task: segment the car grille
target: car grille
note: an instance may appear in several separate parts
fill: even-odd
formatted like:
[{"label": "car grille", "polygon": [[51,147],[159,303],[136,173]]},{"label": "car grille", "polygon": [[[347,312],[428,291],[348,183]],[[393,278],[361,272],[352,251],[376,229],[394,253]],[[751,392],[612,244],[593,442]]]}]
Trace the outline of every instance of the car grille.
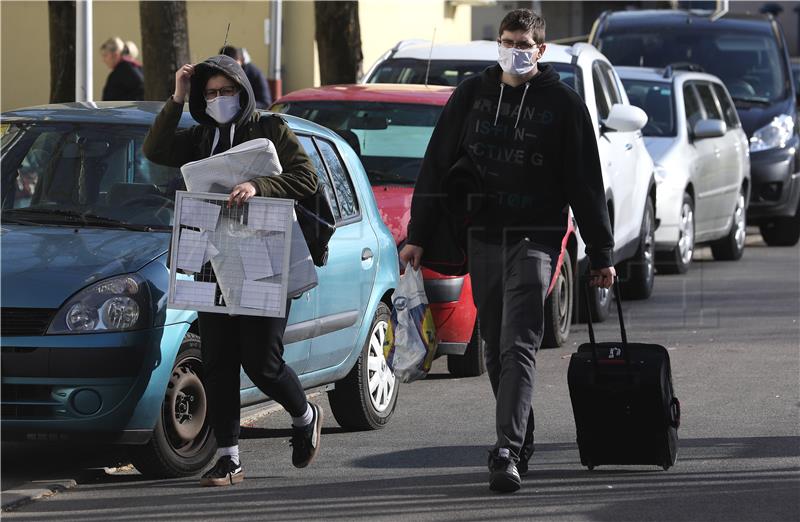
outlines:
[{"label": "car grille", "polygon": [[5,336],[27,336],[44,335],[57,310],[51,309],[27,308],[9,308],[3,307],[0,313],[0,335]]},{"label": "car grille", "polygon": [[46,418],[51,416],[60,403],[51,397],[52,387],[48,385],[8,384],[3,383],[2,388],[2,403],[0,415],[5,420],[24,418]]}]

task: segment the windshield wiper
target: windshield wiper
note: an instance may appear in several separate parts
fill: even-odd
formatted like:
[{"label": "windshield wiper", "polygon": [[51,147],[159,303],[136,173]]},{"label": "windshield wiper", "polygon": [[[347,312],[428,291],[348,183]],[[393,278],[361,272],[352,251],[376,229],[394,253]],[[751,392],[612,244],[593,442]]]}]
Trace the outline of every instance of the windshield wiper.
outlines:
[{"label": "windshield wiper", "polygon": [[[82,225],[87,226],[93,225],[100,226],[117,227],[135,231],[140,231],[149,232],[155,230],[153,226],[129,223],[108,217],[94,214],[65,209],[26,208],[24,209],[9,209],[3,211],[4,219],[7,214],[11,213],[18,216],[55,216],[63,218],[69,221],[79,221]],[[157,227],[161,229],[166,229],[169,227]]]},{"label": "windshield wiper", "polygon": [[373,170],[367,170],[368,176],[371,180],[379,182],[384,182],[400,184],[414,184],[415,181],[398,175],[392,172],[388,172]]},{"label": "windshield wiper", "polygon": [[30,221],[11,216],[6,216],[5,213],[6,212],[4,209],[3,214],[2,221],[5,222],[29,226],[34,226],[38,225],[36,222]]},{"label": "windshield wiper", "polygon": [[758,97],[750,97],[732,96],[733,101],[737,102],[767,106],[771,103],[767,99]]}]

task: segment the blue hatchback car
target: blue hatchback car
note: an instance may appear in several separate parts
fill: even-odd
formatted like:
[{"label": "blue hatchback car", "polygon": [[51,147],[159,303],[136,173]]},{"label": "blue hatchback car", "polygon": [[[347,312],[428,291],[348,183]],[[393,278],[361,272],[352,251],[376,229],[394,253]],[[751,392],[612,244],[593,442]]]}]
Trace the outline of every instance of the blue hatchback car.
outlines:
[{"label": "blue hatchback car", "polygon": [[[131,445],[131,456],[139,471],[151,476],[180,476],[196,473],[206,466],[216,450],[207,420],[196,312],[167,309],[168,272],[167,259],[178,170],[150,163],[141,152],[143,138],[162,105],[154,102],[52,104],[2,114],[2,301],[2,436],[33,440],[94,440]],[[306,388],[325,386],[335,418],[344,428],[381,428],[393,415],[399,386],[383,357],[383,341],[389,319],[390,297],[398,282],[398,257],[393,237],[380,218],[366,174],[354,151],[336,134],[317,124],[283,115],[315,163],[321,183],[332,204],[337,222],[326,266],[318,269],[319,285],[294,300],[285,337],[285,360],[294,368]],[[246,407],[269,400],[241,373],[241,406]],[[194,125],[187,111],[180,126]]]}]

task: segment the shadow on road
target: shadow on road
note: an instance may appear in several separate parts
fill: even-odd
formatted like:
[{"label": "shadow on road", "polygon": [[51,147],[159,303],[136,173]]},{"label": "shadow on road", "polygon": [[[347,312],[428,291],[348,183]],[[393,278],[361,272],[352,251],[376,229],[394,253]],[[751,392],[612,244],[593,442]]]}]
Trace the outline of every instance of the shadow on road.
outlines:
[{"label": "shadow on road", "polygon": [[[800,437],[759,437],[694,439],[681,441],[681,457],[675,467],[665,472],[650,467],[602,468],[592,472],[579,467],[573,458],[578,454],[573,444],[539,444],[536,462],[518,494],[500,497],[488,491],[483,459],[485,448],[474,446],[423,448],[388,453],[353,460],[354,467],[376,469],[376,477],[342,471],[335,480],[297,483],[297,476],[248,476],[243,485],[231,488],[201,489],[194,478],[163,481],[150,481],[132,477],[114,477],[101,484],[81,485],[79,503],[67,493],[28,507],[21,515],[46,518],[58,515],[59,519],[134,521],[159,518],[178,511],[184,519],[209,518],[273,520],[343,519],[476,520],[543,516],[558,513],[564,519],[704,521],[795,520],[800,509],[800,470],[797,459],[800,454]],[[401,472],[389,477],[378,470],[419,469],[413,475]],[[752,459],[749,464],[731,470],[731,460]],[[136,488],[146,488],[147,503],[135,497]],[[475,467],[474,471],[446,471],[453,467]]]}]

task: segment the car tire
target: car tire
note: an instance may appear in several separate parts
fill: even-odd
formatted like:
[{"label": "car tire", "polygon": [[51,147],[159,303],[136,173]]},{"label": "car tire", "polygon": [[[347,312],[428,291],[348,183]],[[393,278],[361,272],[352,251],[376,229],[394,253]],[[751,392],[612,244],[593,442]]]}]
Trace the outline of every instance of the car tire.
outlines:
[{"label": "car tire", "polygon": [[742,257],[745,246],[746,232],[746,218],[745,193],[743,188],[737,198],[730,229],[724,237],[711,243],[711,248],[712,254],[715,260],[720,260],[731,261],[738,260]]},{"label": "car tire", "polygon": [[622,295],[625,300],[646,299],[651,295],[654,286],[655,268],[655,214],[652,200],[648,198],[646,202],[642,223],[640,237],[640,244],[634,257],[624,262],[622,267],[620,280]]},{"label": "car tire", "polygon": [[774,218],[760,226],[760,230],[762,237],[767,245],[772,246],[793,246],[797,244],[800,239],[800,202],[798,202],[798,207],[793,217],[784,217]]},{"label": "car tire", "polygon": [[[400,381],[395,378],[385,359],[383,348],[386,333],[391,319],[389,306],[380,302],[370,327],[370,333],[353,368],[344,378],[336,382],[334,389],[328,392],[329,403],[334,416],[340,426],[349,430],[374,430],[382,428],[388,423],[396,407]],[[370,390],[371,382],[376,388]]]},{"label": "car tire", "polygon": [[695,247],[695,236],[694,203],[690,194],[684,193],[681,207],[678,242],[674,248],[668,252],[658,253],[656,266],[659,273],[678,274],[683,274],[687,272],[691,264]]},{"label": "car tire", "polygon": [[542,344],[542,348],[558,348],[565,344],[569,335],[572,318],[573,298],[574,294],[573,287],[573,271],[569,252],[565,250],[561,269],[557,277],[556,282],[551,293],[546,299],[544,313],[544,334]]},{"label": "car tire", "polygon": [[[592,321],[598,323],[604,322],[610,316],[610,309],[613,298],[613,287],[608,289],[596,287],[591,287],[588,289],[590,302],[589,305]],[[573,314],[577,316],[578,322],[583,323],[588,323],[587,311],[584,304],[585,294],[580,285],[585,285],[587,282],[580,277],[574,275],[573,280],[574,294],[574,303]]]},{"label": "car tire", "polygon": [[200,342],[200,336],[187,332],[182,342],[174,363],[170,380],[165,391],[165,396],[151,440],[143,446],[135,446],[130,449],[131,461],[138,471],[147,477],[160,478],[173,478],[193,475],[204,469],[214,457],[217,447],[207,414],[207,399],[202,379],[202,364]]},{"label": "car tire", "polygon": [[447,356],[447,364],[448,372],[454,377],[476,377],[486,373],[485,350],[485,342],[481,337],[479,321],[476,319],[471,339],[463,355],[458,355],[452,354]]}]

